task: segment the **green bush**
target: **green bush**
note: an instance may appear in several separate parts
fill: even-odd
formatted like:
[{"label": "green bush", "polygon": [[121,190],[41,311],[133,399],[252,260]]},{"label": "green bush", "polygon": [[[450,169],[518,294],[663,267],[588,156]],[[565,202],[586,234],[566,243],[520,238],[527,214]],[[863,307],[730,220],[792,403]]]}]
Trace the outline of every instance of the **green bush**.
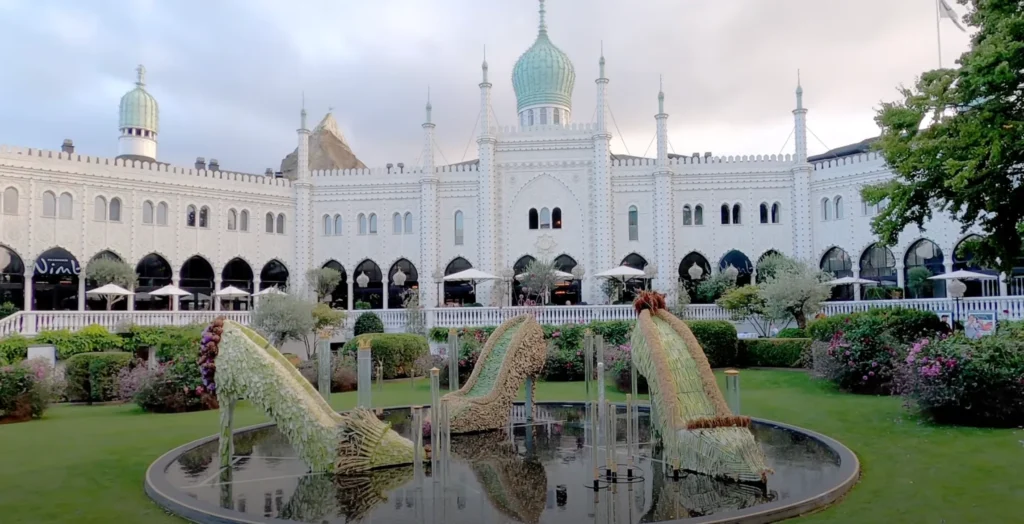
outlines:
[{"label": "green bush", "polygon": [[21,310],[11,302],[5,302],[0,305],[0,319],[5,318]]},{"label": "green bush", "polygon": [[847,330],[852,325],[865,322],[873,324],[886,331],[891,331],[902,341],[908,344],[937,332],[948,332],[948,326],[939,320],[938,316],[933,312],[902,308],[873,308],[866,311],[848,314],[835,315],[814,320],[807,326],[807,335],[812,339],[824,342],[830,342],[837,333]]},{"label": "green bush", "polygon": [[122,369],[130,365],[133,358],[132,353],[122,352],[100,352],[96,353],[83,353],[72,356],[67,362],[65,368],[66,396],[70,402],[85,402],[89,403],[110,401],[118,398],[118,385],[117,378]]},{"label": "green bush", "polygon": [[738,335],[734,326],[729,321],[713,320],[704,321],[697,320],[686,322],[704,350],[710,364],[714,368],[734,366],[738,365],[737,358]]},{"label": "green bush", "polygon": [[45,331],[41,332],[33,339],[33,343],[40,344],[50,344],[56,347],[57,354],[59,359],[67,359],[77,354],[86,353],[92,351],[86,339],[78,336],[68,330],[59,330]]},{"label": "green bush", "polygon": [[793,368],[801,367],[813,341],[808,338],[771,338],[769,339],[745,339],[739,341],[738,350],[738,366],[743,367],[770,367]]},{"label": "green bush", "polygon": [[412,334],[395,334],[370,333],[357,336],[347,342],[342,349],[343,355],[356,357],[359,341],[368,338],[371,342],[371,352],[372,358],[375,363],[383,360],[383,374],[385,379],[389,379],[407,375],[413,372],[413,365],[420,357],[429,353],[429,345],[423,336]]},{"label": "green bush", "polygon": [[96,324],[91,324],[73,333],[74,335],[84,340],[90,352],[108,352],[121,350],[123,346],[123,339],[119,336],[110,332],[103,326]]},{"label": "green bush", "polygon": [[30,340],[16,333],[0,339],[0,366],[5,365],[18,363],[27,358],[27,350]]},{"label": "green bush", "polygon": [[40,418],[54,397],[54,384],[49,364],[38,359],[9,366],[0,367],[0,422],[18,422],[36,418]]},{"label": "green bush", "polygon": [[783,339],[804,338],[808,338],[806,330],[798,328],[793,327],[780,330],[775,336],[775,338]]},{"label": "green bush", "polygon": [[354,326],[354,335],[357,336],[365,334],[378,333],[384,333],[384,326],[382,320],[374,313],[362,313],[357,319]]}]

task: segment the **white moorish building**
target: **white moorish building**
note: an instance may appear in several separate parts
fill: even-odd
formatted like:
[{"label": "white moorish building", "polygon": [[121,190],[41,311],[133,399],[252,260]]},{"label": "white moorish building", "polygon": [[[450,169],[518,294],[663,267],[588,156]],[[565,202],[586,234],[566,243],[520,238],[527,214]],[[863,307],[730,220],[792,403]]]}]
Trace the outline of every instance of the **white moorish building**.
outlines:
[{"label": "white moorish building", "polygon": [[[956,248],[965,237],[959,225],[937,216],[922,232],[910,227],[890,249],[877,245],[869,224],[878,211],[861,200],[859,188],[892,176],[882,159],[865,142],[808,158],[806,108],[798,85],[793,109],[795,148],[791,154],[731,156],[669,154],[665,93],[650,96],[657,136],[657,156],[650,159],[613,154],[608,99],[614,95],[613,66],[597,56],[596,107],[574,111],[572,93],[577,78],[574,65],[547,32],[542,1],[539,31],[531,47],[520,57],[511,74],[518,105],[518,126],[499,128],[490,108],[493,76],[484,61],[479,88],[479,106],[478,160],[452,165],[437,163],[429,101],[423,124],[422,165],[330,170],[311,170],[311,134],[329,133],[343,141],[330,114],[312,131],[303,110],[297,133],[297,168],[288,177],[225,172],[213,159],[176,167],[159,161],[160,132],[158,103],[146,90],[141,66],[136,87],[120,99],[119,157],[102,158],[76,152],[69,140],[60,151],[0,145],[0,268],[0,298],[26,310],[103,309],[103,303],[86,300],[87,281],[80,272],[94,257],[113,256],[138,267],[141,294],[120,308],[168,309],[168,302],[144,293],[171,283],[194,293],[181,302],[183,310],[245,306],[209,299],[213,291],[232,285],[251,293],[274,285],[303,290],[308,269],[329,266],[340,270],[345,278],[333,295],[334,305],[351,309],[360,300],[375,308],[402,308],[404,293],[415,288],[423,305],[476,302],[497,306],[496,283],[466,284],[440,284],[440,277],[471,267],[505,277],[519,272],[532,257],[550,259],[582,279],[555,291],[555,303],[609,303],[595,274],[624,263],[647,271],[655,289],[673,293],[678,281],[699,279],[730,265],[738,268],[740,282],[754,279],[757,260],[772,251],[814,261],[839,276],[859,276],[902,289],[915,266],[939,273],[970,266],[970,261],[956,259]],[[1017,279],[1005,279],[969,289],[969,295],[1021,294]],[[836,298],[853,298],[860,289],[838,288]],[[945,287],[939,282],[925,296],[945,296]],[[596,112],[593,122],[576,118]]]}]

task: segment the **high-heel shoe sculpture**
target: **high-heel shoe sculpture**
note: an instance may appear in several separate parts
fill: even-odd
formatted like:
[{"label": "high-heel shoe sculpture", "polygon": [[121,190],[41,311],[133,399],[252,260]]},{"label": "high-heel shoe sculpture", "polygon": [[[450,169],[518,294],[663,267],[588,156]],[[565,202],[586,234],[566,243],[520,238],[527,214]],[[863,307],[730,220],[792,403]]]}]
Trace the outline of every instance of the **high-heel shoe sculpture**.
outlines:
[{"label": "high-heel shoe sculpture", "polygon": [[411,464],[414,460],[414,447],[411,441],[399,435],[370,411],[358,409],[339,414],[335,412],[313,387],[281,353],[256,332],[237,323],[219,317],[202,335],[199,363],[205,387],[217,396],[221,415],[220,454],[222,466],[229,466],[232,453],[232,422],[234,405],[237,400],[246,399],[266,412],[302,459],[315,471],[332,471],[339,474],[360,473],[374,468]]},{"label": "high-heel shoe sculpture", "polygon": [[448,401],[452,434],[467,433],[503,428],[508,424],[512,404],[526,379],[538,376],[542,370],[546,359],[546,345],[541,327],[531,315],[520,315],[501,324],[488,339],[470,376],[463,388],[442,397]]}]

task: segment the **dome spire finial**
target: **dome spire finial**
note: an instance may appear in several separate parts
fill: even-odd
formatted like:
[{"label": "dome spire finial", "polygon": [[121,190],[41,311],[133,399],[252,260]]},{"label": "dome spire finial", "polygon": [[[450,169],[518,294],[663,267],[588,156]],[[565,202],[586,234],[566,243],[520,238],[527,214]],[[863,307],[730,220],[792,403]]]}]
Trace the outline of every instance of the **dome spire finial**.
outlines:
[{"label": "dome spire finial", "polygon": [[140,87],[145,86],[145,73],[146,71],[144,65],[140,64],[136,67],[137,78],[136,85]]},{"label": "dome spire finial", "polygon": [[426,123],[432,123],[432,105],[430,101],[430,86],[428,85],[427,93],[426,114]]},{"label": "dome spire finial", "polygon": [[547,28],[545,18],[545,12],[544,0],[539,0],[540,7],[539,8],[540,21],[539,22],[539,35],[543,36],[547,36]]}]

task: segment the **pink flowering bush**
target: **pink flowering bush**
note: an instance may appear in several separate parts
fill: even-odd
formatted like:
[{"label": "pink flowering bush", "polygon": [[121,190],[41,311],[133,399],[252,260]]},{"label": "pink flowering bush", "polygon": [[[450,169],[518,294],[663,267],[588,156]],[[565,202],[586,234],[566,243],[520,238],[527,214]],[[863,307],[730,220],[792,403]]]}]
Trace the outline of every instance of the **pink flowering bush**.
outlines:
[{"label": "pink flowering bush", "polygon": [[48,363],[41,359],[32,359],[17,364],[0,367],[0,423],[17,422],[41,418],[50,403],[57,398],[59,388]]},{"label": "pink flowering bush", "polygon": [[1024,425],[1024,338],[1003,332],[973,341],[959,334],[943,339],[923,339],[913,344],[898,368],[897,380],[899,391],[905,398],[908,408],[912,408],[940,423],[980,426],[1013,427]]},{"label": "pink flowering bush", "polygon": [[145,411],[161,413],[175,413],[217,408],[216,396],[204,387],[195,355],[185,355],[160,364],[157,369],[136,372],[120,376],[119,394],[126,395],[135,389],[130,398]]}]

